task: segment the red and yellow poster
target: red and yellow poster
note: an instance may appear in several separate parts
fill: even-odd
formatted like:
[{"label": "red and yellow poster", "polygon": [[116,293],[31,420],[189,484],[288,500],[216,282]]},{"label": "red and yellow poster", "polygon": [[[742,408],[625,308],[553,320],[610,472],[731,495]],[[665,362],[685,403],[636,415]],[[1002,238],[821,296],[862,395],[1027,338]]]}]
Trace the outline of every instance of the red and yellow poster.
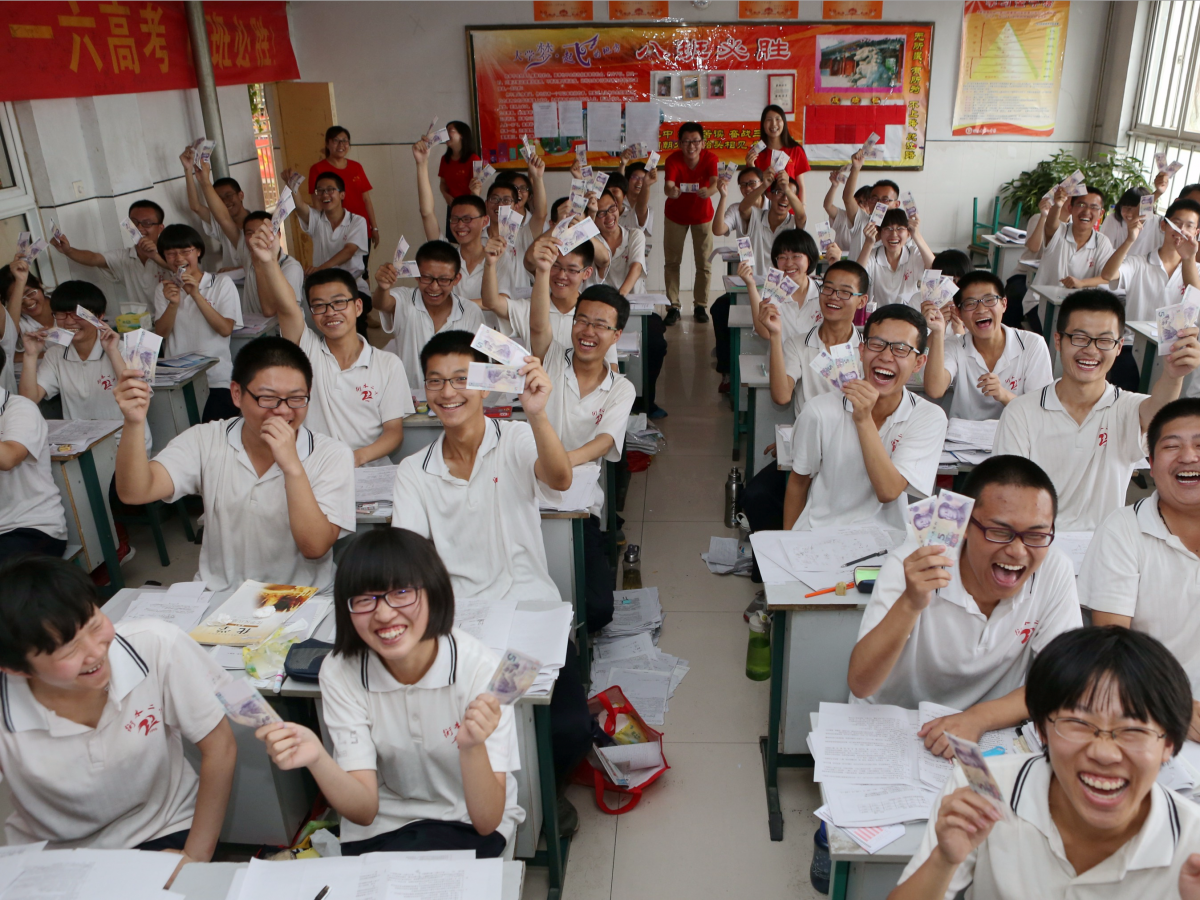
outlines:
[{"label": "red and yellow poster", "polygon": [[669,19],[669,3],[665,0],[609,0],[608,7],[608,17],[610,21],[641,20],[639,21]]},{"label": "red and yellow poster", "polygon": [[[183,2],[71,2],[6,3],[7,28],[0,35],[0,99],[5,101],[187,89],[197,84]],[[296,79],[300,76],[290,39],[285,2],[224,2],[206,4],[206,16],[215,80],[220,85]]]},{"label": "red and yellow poster", "polygon": [[814,165],[842,165],[873,131],[882,137],[869,168],[921,168],[923,164],[933,25],[889,23],[749,24],[569,26],[551,28],[469,29],[479,138],[484,159],[499,168],[524,166],[519,154],[523,135],[537,140],[549,166],[564,169],[574,162],[574,146],[586,140],[593,165],[612,165],[623,146],[645,140],[665,155],[674,149],[677,125],[696,120],[705,127],[709,145],[725,161],[741,161],[758,138],[759,115],[768,101],[769,75],[790,75],[795,77],[795,112],[788,125]]},{"label": "red and yellow poster", "polygon": [[882,20],[883,4],[882,0],[853,0],[853,2],[836,2],[836,0],[825,0],[822,5],[822,20]]},{"label": "red and yellow poster", "polygon": [[962,51],[953,120],[953,135],[1019,134],[1045,137],[1054,133],[1070,7],[1068,0],[1031,0],[1027,2],[974,2],[964,4]]},{"label": "red and yellow poster", "polygon": [[799,5],[798,0],[739,0],[738,7],[738,19],[743,20],[763,20],[796,19],[799,13]]},{"label": "red and yellow poster", "polygon": [[553,0],[534,0],[533,4],[534,12],[534,21],[541,22],[555,22],[588,21],[593,18],[593,0],[562,0],[558,3]]}]

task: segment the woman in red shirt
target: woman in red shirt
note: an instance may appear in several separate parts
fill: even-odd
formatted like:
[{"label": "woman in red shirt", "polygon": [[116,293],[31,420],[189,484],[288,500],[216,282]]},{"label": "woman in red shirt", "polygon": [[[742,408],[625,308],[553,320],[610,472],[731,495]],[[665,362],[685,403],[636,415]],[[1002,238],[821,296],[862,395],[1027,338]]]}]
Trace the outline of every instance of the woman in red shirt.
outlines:
[{"label": "woman in red shirt", "polygon": [[473,175],[473,162],[482,159],[476,151],[472,130],[468,124],[461,121],[455,120],[447,123],[446,128],[449,138],[447,148],[441,159],[438,170],[440,191],[447,206],[446,223],[444,231],[447,240],[453,243],[457,243],[449,227],[450,209],[455,198],[471,193],[471,183]]},{"label": "woman in red shirt", "polygon": [[343,127],[335,125],[326,130],[324,158],[310,167],[308,178],[308,190],[311,195],[318,177],[328,171],[337,174],[345,182],[345,197],[343,203],[345,209],[367,219],[370,245],[374,247],[378,245],[379,235],[375,213],[370,195],[372,186],[361,164],[347,157],[351,146],[350,132]]},{"label": "woman in red shirt", "polygon": [[795,183],[800,200],[804,202],[804,187],[801,175],[811,169],[802,145],[790,133],[784,112],[780,106],[772,104],[765,107],[760,118],[760,140],[766,144],[766,148],[755,156],[752,151],[747,154],[746,165],[755,167],[764,173],[769,170],[773,150],[782,150],[790,156],[786,171],[791,181]]}]

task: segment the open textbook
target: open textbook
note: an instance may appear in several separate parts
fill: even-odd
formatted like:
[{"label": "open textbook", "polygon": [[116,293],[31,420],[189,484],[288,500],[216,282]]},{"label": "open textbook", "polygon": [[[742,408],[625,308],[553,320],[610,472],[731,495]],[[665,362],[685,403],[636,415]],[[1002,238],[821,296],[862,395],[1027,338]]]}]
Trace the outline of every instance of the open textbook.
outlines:
[{"label": "open textbook", "polygon": [[189,633],[200,644],[221,644],[235,646],[246,646],[258,643],[267,638],[288,621],[317,591],[316,587],[274,584],[246,581],[215,611],[200,625]]}]

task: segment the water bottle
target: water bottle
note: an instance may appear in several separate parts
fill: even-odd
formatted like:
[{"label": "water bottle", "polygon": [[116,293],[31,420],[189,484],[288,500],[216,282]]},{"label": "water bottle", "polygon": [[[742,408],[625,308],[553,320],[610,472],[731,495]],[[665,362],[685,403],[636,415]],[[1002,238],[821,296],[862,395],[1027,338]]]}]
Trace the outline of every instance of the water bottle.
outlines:
[{"label": "water bottle", "polygon": [[755,681],[763,681],[769,679],[771,674],[770,641],[769,631],[771,620],[766,612],[756,611],[749,616],[749,637],[746,658],[746,677]]},{"label": "water bottle", "polygon": [[738,528],[737,514],[744,485],[740,468],[734,467],[730,472],[725,485],[725,523],[728,528]]},{"label": "water bottle", "polygon": [[643,588],[640,572],[640,545],[628,544],[625,549],[623,557],[623,569],[622,590],[631,590]]}]

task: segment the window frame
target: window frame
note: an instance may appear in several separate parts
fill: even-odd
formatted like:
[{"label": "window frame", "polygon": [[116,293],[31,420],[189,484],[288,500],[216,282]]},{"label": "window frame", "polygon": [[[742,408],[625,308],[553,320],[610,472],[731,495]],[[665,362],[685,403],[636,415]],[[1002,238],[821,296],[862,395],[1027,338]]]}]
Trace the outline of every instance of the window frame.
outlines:
[{"label": "window frame", "polygon": [[[12,187],[0,189],[0,220],[24,216],[27,229],[35,241],[45,236],[31,178],[26,160],[17,119],[12,102],[0,102],[0,133],[4,146],[0,152],[7,152],[14,183]],[[35,273],[46,286],[53,287],[58,284],[48,252],[38,257],[32,267]],[[13,248],[0,248],[0,255],[5,255],[3,263],[12,257]]]},{"label": "window frame", "polygon": [[[1200,148],[1200,131],[1186,131],[1185,126],[1189,109],[1196,108],[1200,113],[1200,85],[1196,85],[1200,73],[1197,63],[1200,56],[1200,0],[1158,0],[1153,4],[1142,54],[1137,92],[1133,109],[1133,122],[1129,132],[1131,145],[1134,138],[1190,144]],[[1163,61],[1168,45],[1165,40],[1161,47],[1156,46],[1156,37],[1162,24],[1164,39],[1183,37],[1174,44],[1176,58],[1183,53],[1184,63],[1182,70],[1172,66],[1169,78],[1163,79]],[[1155,125],[1156,109],[1161,104],[1176,105],[1173,113],[1174,125]],[[1181,23],[1163,22],[1163,15],[1173,16],[1176,11],[1180,13]],[[1183,20],[1189,24],[1190,34],[1184,34],[1179,28]],[[1181,88],[1176,85],[1177,76],[1185,87]]]}]

